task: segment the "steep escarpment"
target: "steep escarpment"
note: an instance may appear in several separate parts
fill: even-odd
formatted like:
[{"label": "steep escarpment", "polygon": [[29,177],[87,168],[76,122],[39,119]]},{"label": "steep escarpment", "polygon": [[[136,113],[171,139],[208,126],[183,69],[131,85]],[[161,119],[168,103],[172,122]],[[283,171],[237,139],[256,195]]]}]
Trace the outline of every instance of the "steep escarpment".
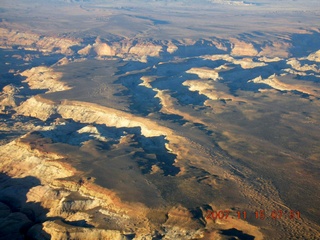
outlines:
[{"label": "steep escarpment", "polygon": [[[1,213],[7,223],[11,221],[10,227],[4,225],[2,229],[6,237],[21,236],[26,236],[38,239],[62,239],[67,237],[85,239],[129,239],[133,237],[137,239],[170,238],[178,238],[187,235],[187,239],[199,238],[204,240],[209,235],[223,236],[223,229],[235,228],[261,239],[261,233],[256,229],[242,223],[242,221],[228,220],[218,223],[205,219],[207,209],[197,210],[197,213],[181,206],[149,208],[140,203],[122,201],[117,193],[110,189],[103,188],[95,183],[95,179],[76,169],[70,165],[72,156],[49,152],[54,143],[34,132],[6,145],[0,147],[0,151],[3,162],[0,168],[6,172],[6,176],[1,176],[0,184],[1,188]],[[16,228],[16,235],[11,234]],[[9,220],[13,218],[16,222]],[[6,201],[10,199],[10,204]]]},{"label": "steep escarpment", "polygon": [[[91,39],[71,38],[47,35],[40,35],[31,31],[24,32],[11,28],[6,28],[2,27],[0,30],[1,35],[0,40],[0,47],[10,49],[18,47],[21,49],[45,52],[58,53],[69,56],[74,54],[78,54],[83,57],[95,57],[100,58],[117,56],[122,58],[133,59],[145,62],[147,57],[154,58],[164,56],[175,56],[179,55],[190,56],[196,56],[208,54],[224,54],[228,53],[235,57],[240,56],[253,57],[257,56],[264,57],[286,57],[290,56],[292,49],[297,48],[296,43],[290,42],[291,36],[273,36],[271,41],[262,37],[258,40],[254,38],[254,35],[243,40],[240,36],[236,36],[224,39],[214,37],[200,40],[182,39],[159,40],[147,38],[143,38],[129,39],[118,36],[113,37],[112,39],[102,38],[98,36],[94,41]],[[290,41],[285,41],[281,38],[288,38]],[[310,58],[314,56],[311,53]],[[309,33],[311,37],[313,33]]]},{"label": "steep escarpment", "polygon": [[32,89],[46,89],[48,93],[51,92],[64,91],[70,89],[70,87],[66,86],[67,85],[62,82],[61,81],[62,73],[57,72],[52,69],[48,67],[41,66],[39,67],[32,68],[29,70],[23,71],[20,75],[27,78],[24,82],[27,82],[31,90]]},{"label": "steep escarpment", "polygon": [[253,44],[249,42],[245,42],[238,39],[233,39],[231,40],[232,44],[232,50],[231,54],[234,55],[238,55],[243,56],[241,55],[250,56],[255,56],[258,54],[258,50],[256,49],[255,48]]},{"label": "steep escarpment", "polygon": [[19,92],[19,88],[11,84],[4,86],[1,93],[0,94],[0,107],[1,107],[0,111],[4,113],[10,108],[16,107],[17,106],[19,101],[18,102],[17,96]]},{"label": "steep escarpment", "polygon": [[199,93],[204,95],[208,97],[209,99],[214,100],[226,100],[224,101],[236,100],[236,97],[235,97],[228,93],[229,90],[223,85],[211,80],[188,80],[183,83],[183,85],[188,86],[191,92],[192,91],[198,91]]},{"label": "steep escarpment", "polygon": [[[48,1],[35,0],[33,9],[25,0],[2,3],[0,26],[0,115],[0,216],[0,236],[9,239],[240,239],[317,239],[319,235],[319,199],[310,197],[319,190],[319,107],[319,30],[315,26],[318,13],[305,3],[295,12],[291,3],[257,4],[235,1],[210,1],[155,1]],[[281,5],[280,12],[273,10]]]},{"label": "steep escarpment", "polygon": [[[38,96],[29,99],[20,106],[16,108],[17,114],[38,118],[44,121],[57,114],[66,119],[72,119],[77,122],[86,123],[104,124],[108,126],[112,126],[118,128],[139,128],[143,136],[148,137],[153,137],[164,136],[167,141],[165,144],[166,149],[170,152],[176,155],[175,162],[178,167],[181,160],[182,166],[188,161],[192,161],[197,158],[198,163],[206,160],[206,156],[197,155],[196,149],[189,149],[191,144],[189,140],[176,133],[171,129],[160,125],[153,121],[145,118],[134,116],[134,115],[117,110],[89,103],[72,101],[63,101],[60,103],[56,103],[48,101]],[[187,120],[192,117],[186,116]],[[193,121],[198,122],[194,118]]]},{"label": "steep escarpment", "polygon": [[[9,176],[15,176],[16,181],[21,178],[21,184],[13,184],[11,178],[5,176],[1,183],[1,197],[0,201],[5,201],[12,200],[9,206],[14,212],[20,211],[26,220],[21,220],[20,226],[11,225],[11,229],[4,225],[2,229],[10,234],[15,227],[18,233],[20,229],[21,234],[38,239],[59,239],[71,236],[74,238],[87,236],[87,237],[99,239],[127,239],[124,232],[115,227],[110,227],[116,230],[100,227],[101,222],[99,212],[103,212],[103,216],[108,217],[114,221],[128,221],[132,220],[126,213],[132,206],[127,209],[121,205],[119,200],[114,193],[98,187],[87,180],[81,178],[70,180],[64,179],[79,174],[79,173],[68,164],[64,164],[58,161],[58,160],[65,156],[59,156],[53,153],[43,152],[44,149],[39,147],[48,144],[45,140],[34,142],[36,135],[32,134],[24,137],[20,140],[1,147],[1,153],[2,159],[1,168]],[[92,219],[92,214],[88,213],[96,208],[96,219]],[[14,215],[8,211],[7,217],[7,223]],[[10,161],[13,157],[14,161]],[[4,235],[8,237],[11,235]]]},{"label": "steep escarpment", "polygon": [[4,28],[0,28],[0,36],[1,34],[0,42],[0,46],[6,48],[12,48],[17,47],[22,49],[46,52],[55,52],[69,55],[73,53],[71,47],[79,45],[81,41],[74,39],[70,39],[51,36],[41,36],[37,34],[30,32],[22,32],[18,30]]},{"label": "steep escarpment", "polygon": [[307,82],[298,81],[294,79],[294,76],[290,75],[286,75],[280,76],[272,75],[266,79],[262,79],[261,76],[249,81],[256,83],[261,83],[266,84],[270,86],[275,89],[282,91],[297,91],[308,95],[311,96],[319,98],[319,87],[315,84]]},{"label": "steep escarpment", "polygon": [[127,113],[93,104],[89,103],[72,101],[64,101],[60,104],[56,104],[53,102],[49,102],[45,99],[38,96],[29,99],[19,107],[16,109],[19,114],[35,117],[45,120],[49,118],[52,115],[58,113],[64,118],[70,118],[76,121],[91,123],[106,124],[120,128],[121,127],[141,127],[141,133],[146,136],[153,136],[166,135],[170,134],[171,130],[156,125],[154,122],[131,115]]}]

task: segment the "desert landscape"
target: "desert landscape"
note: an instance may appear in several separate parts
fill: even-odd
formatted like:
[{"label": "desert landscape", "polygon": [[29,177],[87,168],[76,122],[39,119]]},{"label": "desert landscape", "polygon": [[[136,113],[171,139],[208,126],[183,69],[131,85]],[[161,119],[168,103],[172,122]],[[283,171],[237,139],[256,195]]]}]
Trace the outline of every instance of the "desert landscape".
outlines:
[{"label": "desert landscape", "polygon": [[3,0],[0,6],[0,239],[98,239],[171,240],[202,239],[207,240],[320,239],[320,69],[320,2],[316,0],[254,0],[250,1],[228,0],[116,0]]}]

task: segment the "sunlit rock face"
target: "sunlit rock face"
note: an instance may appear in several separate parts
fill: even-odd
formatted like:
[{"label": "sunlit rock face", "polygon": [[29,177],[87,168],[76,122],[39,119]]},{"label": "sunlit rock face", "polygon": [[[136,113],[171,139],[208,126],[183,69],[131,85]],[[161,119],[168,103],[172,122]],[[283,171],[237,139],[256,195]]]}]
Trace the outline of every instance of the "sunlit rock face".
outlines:
[{"label": "sunlit rock face", "polygon": [[188,1],[140,1],[56,0],[31,2],[18,0],[1,4],[0,39],[0,185],[0,238],[7,239],[257,239],[318,239],[320,235],[319,222],[319,199],[312,196],[319,191],[319,150],[320,90],[318,1],[220,1],[216,0]]}]

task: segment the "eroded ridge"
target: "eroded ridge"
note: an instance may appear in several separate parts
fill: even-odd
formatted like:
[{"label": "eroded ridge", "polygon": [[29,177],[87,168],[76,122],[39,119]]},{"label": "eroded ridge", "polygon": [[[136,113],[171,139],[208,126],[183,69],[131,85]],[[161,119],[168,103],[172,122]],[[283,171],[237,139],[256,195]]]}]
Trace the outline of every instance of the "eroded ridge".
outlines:
[{"label": "eroded ridge", "polygon": [[[319,30],[313,23],[318,20],[313,1],[299,5],[299,13],[285,7],[288,2],[282,1],[272,6],[268,3],[232,1],[204,1],[200,4],[190,1],[138,1],[106,3],[91,1],[50,1],[51,10],[40,2],[36,9],[25,10],[27,2],[14,6],[7,1],[0,10],[0,55],[3,60],[0,66],[0,216],[4,221],[0,222],[1,235],[8,239],[22,238],[39,239],[265,239],[319,239],[319,198],[311,196],[320,191],[319,180],[319,106]],[[223,28],[216,23],[218,18],[223,19]],[[300,15],[309,21],[298,21]],[[274,11],[276,6],[286,10]],[[264,23],[263,31],[258,23]]]}]

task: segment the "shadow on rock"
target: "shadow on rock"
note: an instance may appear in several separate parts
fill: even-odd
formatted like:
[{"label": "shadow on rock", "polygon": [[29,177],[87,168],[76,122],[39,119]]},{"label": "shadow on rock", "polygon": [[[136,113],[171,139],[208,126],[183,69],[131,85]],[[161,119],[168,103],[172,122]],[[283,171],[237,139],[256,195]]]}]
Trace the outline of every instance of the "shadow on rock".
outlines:
[{"label": "shadow on rock", "polygon": [[27,194],[31,188],[40,185],[40,181],[36,178],[30,176],[22,178],[12,178],[3,173],[0,173],[0,239],[50,239],[50,236],[42,230],[41,222],[45,220],[48,210],[43,208],[39,203],[31,202],[27,202]]},{"label": "shadow on rock", "polygon": [[231,229],[226,230],[222,230],[221,233],[221,234],[227,236],[232,237],[232,239],[249,240],[254,240],[254,237],[248,234],[243,233],[243,232],[238,230],[234,228]]}]

